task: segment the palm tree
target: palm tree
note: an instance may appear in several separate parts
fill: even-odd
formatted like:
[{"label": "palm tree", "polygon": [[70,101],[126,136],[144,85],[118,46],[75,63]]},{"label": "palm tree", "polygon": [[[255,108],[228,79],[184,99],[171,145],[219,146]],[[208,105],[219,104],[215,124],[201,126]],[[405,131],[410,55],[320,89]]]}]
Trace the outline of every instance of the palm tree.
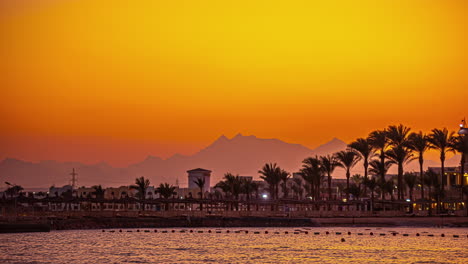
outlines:
[{"label": "palm tree", "polygon": [[398,177],[397,181],[398,193],[398,199],[400,200],[404,199],[403,194],[403,166],[414,159],[410,149],[409,148],[404,146],[405,145],[397,145],[390,150],[386,152],[387,157],[393,162],[398,165]]},{"label": "palm tree", "polygon": [[418,182],[417,177],[414,173],[408,173],[408,172],[404,174],[404,180],[406,184],[407,188],[408,186],[409,192],[410,200],[413,201],[413,191],[417,182]]},{"label": "palm tree", "polygon": [[135,180],[135,185],[132,185],[131,184],[130,189],[134,189],[138,191],[137,194],[137,195],[140,200],[142,206],[142,210],[145,210],[145,205],[144,201],[145,199],[146,191],[150,185],[150,183],[149,179],[145,179],[145,177],[141,176],[143,177],[137,178]]},{"label": "palm tree", "polygon": [[353,196],[354,200],[358,200],[362,193],[362,191],[359,185],[356,184],[352,184],[349,188],[347,188],[346,192],[351,194]]},{"label": "palm tree", "polygon": [[158,188],[155,189],[156,193],[159,193],[161,197],[165,198],[163,199],[168,199],[175,194],[176,187],[171,185],[168,183],[161,183]]},{"label": "palm tree", "polygon": [[322,165],[320,159],[317,157],[314,158],[310,157],[303,160],[303,166],[301,170],[301,174],[306,183],[308,183],[310,188],[309,193],[315,200],[319,200],[320,196],[320,190],[323,174],[323,170],[321,166]]},{"label": "palm tree", "polygon": [[450,132],[445,128],[443,129],[432,129],[428,139],[431,148],[439,151],[440,153],[441,169],[441,173],[440,177],[442,190],[444,189],[446,183],[445,170],[445,164],[446,152],[451,151],[450,146],[452,144],[454,131]]},{"label": "palm tree", "polygon": [[294,183],[291,188],[296,195],[296,199],[301,200],[302,198],[303,193],[302,180],[299,178],[293,178],[293,181]]},{"label": "palm tree", "polygon": [[410,147],[408,148],[409,144],[408,137],[411,129],[401,124],[397,126],[393,124],[387,128],[387,137],[391,146],[392,146],[392,150],[386,153],[387,156],[398,165],[398,198],[399,200],[403,199],[403,168],[404,164],[410,161],[412,156]]},{"label": "palm tree", "polygon": [[356,151],[360,156],[363,161],[364,171],[364,178],[368,180],[368,172],[369,160],[372,156],[374,154],[373,149],[374,151],[374,147],[370,144],[370,139],[358,138],[353,142],[349,144],[349,147]]},{"label": "palm tree", "polygon": [[204,177],[200,177],[202,178],[197,178],[193,181],[195,184],[200,190],[200,211],[204,210],[203,209],[203,191],[206,182]]},{"label": "palm tree", "polygon": [[389,139],[390,145],[395,146],[402,145],[406,145],[408,141],[408,137],[411,129],[401,124],[397,126],[393,125],[389,126],[387,130],[386,130],[388,141]]},{"label": "palm tree", "polygon": [[8,195],[10,195],[11,198],[20,194],[24,189],[22,186],[14,184],[11,184],[6,182],[7,184],[11,186],[12,187],[6,188],[8,189],[4,192]]},{"label": "palm tree", "polygon": [[348,193],[349,188],[350,170],[356,165],[360,158],[358,154],[356,152],[349,150],[345,151],[341,151],[334,154],[338,162],[338,166],[344,168],[346,171],[347,185],[346,189],[347,189],[346,195],[346,199],[349,200],[349,191]]},{"label": "palm tree", "polygon": [[384,180],[383,187],[383,191],[389,194],[390,194],[392,202],[394,200],[393,191],[395,186],[394,181],[393,179],[389,179],[385,181]]},{"label": "palm tree", "polygon": [[224,176],[223,180],[216,185],[216,187],[220,187],[226,194],[230,194],[234,199],[238,200],[240,195],[242,191],[242,182],[241,178],[237,175],[234,176],[234,175],[230,173],[226,173]]},{"label": "palm tree", "polygon": [[205,186],[206,181],[204,177],[199,177],[201,178],[197,178],[193,181],[195,184],[200,190],[200,199],[203,199],[203,190]]},{"label": "palm tree", "polygon": [[331,187],[332,177],[331,175],[335,169],[338,165],[338,161],[337,161],[335,156],[333,155],[327,155],[325,156],[321,156],[320,159],[322,168],[325,173],[326,173],[328,182],[328,200],[332,200],[332,191]]},{"label": "palm tree", "polygon": [[[368,139],[371,146],[375,149],[379,151],[380,165],[383,166],[385,165],[385,153],[388,146],[388,144],[387,133],[385,129],[383,130],[377,130],[370,133]],[[386,171],[384,167],[380,168],[381,177],[381,181],[385,183],[385,175]]]},{"label": "palm tree", "polygon": [[250,201],[252,193],[255,192],[256,189],[258,189],[258,184],[251,179],[249,178],[242,178],[241,181],[241,188],[243,193],[246,194],[246,198],[249,202]]},{"label": "palm tree", "polygon": [[419,133],[411,133],[409,137],[409,146],[412,150],[418,154],[418,158],[420,170],[420,181],[419,179],[421,186],[421,199],[424,199],[424,179],[423,181],[424,173],[423,167],[424,161],[424,154],[429,148],[429,142],[427,136],[420,131]]},{"label": "palm tree", "polygon": [[366,178],[364,178],[359,174],[354,174],[351,178],[354,183],[355,184],[359,186],[360,187],[362,186],[360,185],[364,182],[362,181]]},{"label": "palm tree", "polygon": [[374,201],[374,193],[377,186],[377,181],[375,177],[371,177],[373,178],[364,178],[363,183],[363,185],[371,191],[371,211],[373,211],[374,205],[373,207]]},{"label": "palm tree", "polygon": [[95,190],[94,191],[92,194],[94,194],[97,199],[104,199],[104,194],[105,192],[101,185],[95,185],[91,187]]},{"label": "palm tree", "polygon": [[279,175],[280,179],[282,183],[281,185],[282,185],[283,198],[288,198],[288,193],[287,182],[290,177],[290,173],[282,169]]},{"label": "palm tree", "polygon": [[[176,194],[175,189],[176,191],[176,187],[171,185],[168,183],[162,183],[159,185],[160,186],[156,188],[155,193],[159,193],[161,197],[165,198],[163,199],[168,199],[172,196]],[[169,203],[167,202],[165,202],[165,209],[166,211],[169,210]]]},{"label": "palm tree", "polygon": [[281,180],[280,176],[281,168],[278,167],[276,163],[272,164],[273,163],[266,163],[262,168],[262,170],[259,170],[258,173],[261,174],[260,178],[267,182],[269,186],[270,198],[271,196],[273,200],[274,199],[278,198],[278,186]]},{"label": "palm tree", "polygon": [[428,197],[430,201],[433,197],[432,196],[432,187],[434,186],[438,186],[439,184],[439,176],[432,170],[430,169],[426,171],[424,177],[424,182],[425,184],[428,188]]},{"label": "palm tree", "polygon": [[[393,162],[389,160],[385,161],[383,165],[382,165],[380,160],[373,160],[369,163],[370,167],[369,172],[372,175],[376,176],[380,175],[385,175],[390,168],[394,163]],[[380,178],[377,182],[380,188],[381,192],[381,199],[384,200],[385,198],[385,194],[383,186],[384,186],[385,182],[386,182],[384,177],[384,179]]]},{"label": "palm tree", "polygon": [[130,189],[134,189],[138,191],[137,195],[140,200],[144,200],[145,198],[146,191],[150,185],[150,181],[149,179],[145,179],[145,177],[141,176],[143,177],[136,178],[135,181],[135,185],[131,185],[130,188]]}]

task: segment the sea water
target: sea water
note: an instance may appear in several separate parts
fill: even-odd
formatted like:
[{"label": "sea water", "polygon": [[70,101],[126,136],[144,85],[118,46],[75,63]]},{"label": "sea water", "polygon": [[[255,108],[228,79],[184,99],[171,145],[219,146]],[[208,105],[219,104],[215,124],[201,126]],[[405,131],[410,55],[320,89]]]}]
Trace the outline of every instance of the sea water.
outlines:
[{"label": "sea water", "polygon": [[0,263],[204,263],[208,262],[217,263],[468,263],[468,228],[415,228],[407,227],[363,228],[343,227],[325,228],[300,228],[180,228],[158,229],[126,229],[87,230],[53,231],[49,233],[0,234]]}]

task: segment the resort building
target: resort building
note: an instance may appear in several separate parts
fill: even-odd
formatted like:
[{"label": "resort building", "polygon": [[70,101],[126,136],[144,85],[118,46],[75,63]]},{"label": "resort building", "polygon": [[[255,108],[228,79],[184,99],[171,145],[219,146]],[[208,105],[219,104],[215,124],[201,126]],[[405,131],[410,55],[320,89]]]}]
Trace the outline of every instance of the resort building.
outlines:
[{"label": "resort building", "polygon": [[104,195],[104,199],[118,199],[130,197],[135,197],[137,192],[137,190],[129,188],[129,186],[121,186],[116,188],[110,187],[105,189]]},{"label": "resort building", "polygon": [[95,198],[95,189],[91,187],[81,187],[75,190],[75,195],[76,197],[85,198]]},{"label": "resort building", "polygon": [[66,185],[62,187],[57,187],[53,186],[49,188],[49,196],[54,197],[60,197],[64,195],[66,193],[70,193],[71,196],[73,192],[73,187],[70,185]]},{"label": "resort building", "polygon": [[[456,167],[445,167],[444,170],[444,179],[445,177],[444,182],[448,184],[446,185],[452,187],[460,186],[464,186],[468,185],[468,174],[466,171],[463,176],[462,174],[461,176],[461,170],[460,166]],[[440,175],[442,170],[441,167],[429,167],[428,170],[432,170],[435,173]],[[468,167],[468,163],[465,163],[465,171]]]}]

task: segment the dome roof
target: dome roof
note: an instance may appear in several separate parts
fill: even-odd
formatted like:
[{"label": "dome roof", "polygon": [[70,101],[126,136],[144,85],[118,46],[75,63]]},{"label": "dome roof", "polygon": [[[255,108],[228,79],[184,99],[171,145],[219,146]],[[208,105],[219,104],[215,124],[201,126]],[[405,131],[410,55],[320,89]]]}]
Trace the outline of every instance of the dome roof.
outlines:
[{"label": "dome roof", "polygon": [[460,128],[460,131],[459,129],[458,134],[463,135],[468,135],[468,128]]}]

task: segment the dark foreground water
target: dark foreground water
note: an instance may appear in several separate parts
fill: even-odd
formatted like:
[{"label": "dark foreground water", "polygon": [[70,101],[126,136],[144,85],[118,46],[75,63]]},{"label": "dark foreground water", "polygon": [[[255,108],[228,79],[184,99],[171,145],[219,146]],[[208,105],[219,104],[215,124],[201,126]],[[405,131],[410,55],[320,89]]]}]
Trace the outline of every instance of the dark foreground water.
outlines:
[{"label": "dark foreground water", "polygon": [[[140,229],[140,233],[135,229],[123,229],[121,233],[117,228],[114,233],[99,230],[55,231],[47,233],[0,234],[0,263],[203,263],[207,262],[218,263],[391,263],[468,263],[468,228],[330,228],[231,228],[221,229],[207,228],[193,229],[193,234],[188,229],[159,229],[155,234],[154,229]],[[248,230],[240,233],[234,233],[240,230]],[[395,237],[392,232],[399,232]],[[369,232],[375,233],[372,237]],[[452,237],[459,234],[458,238]]]}]

